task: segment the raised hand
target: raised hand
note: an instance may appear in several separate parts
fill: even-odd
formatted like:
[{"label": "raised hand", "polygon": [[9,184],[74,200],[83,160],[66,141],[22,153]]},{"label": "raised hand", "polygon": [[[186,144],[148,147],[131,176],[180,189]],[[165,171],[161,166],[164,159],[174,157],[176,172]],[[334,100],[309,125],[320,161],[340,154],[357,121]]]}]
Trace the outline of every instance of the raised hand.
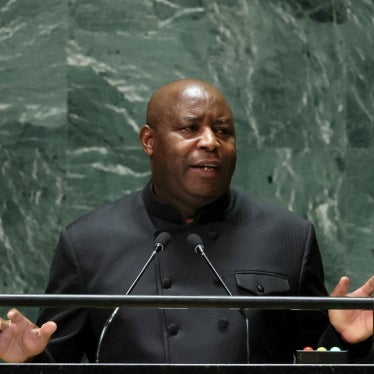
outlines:
[{"label": "raised hand", "polygon": [[3,361],[17,363],[26,361],[32,357],[37,355],[44,351],[52,334],[56,331],[57,325],[51,321],[44,324],[39,328],[16,309],[12,309],[7,313],[8,320],[0,318],[0,357]]},{"label": "raised hand", "polygon": [[[343,339],[350,343],[357,343],[366,339],[373,335],[373,310],[329,310],[329,318],[336,331],[340,333]],[[351,293],[347,294],[349,283],[349,278],[344,276],[341,279],[330,296],[337,297],[345,296],[356,297],[371,297],[374,291],[374,275],[364,284],[359,288]]]}]

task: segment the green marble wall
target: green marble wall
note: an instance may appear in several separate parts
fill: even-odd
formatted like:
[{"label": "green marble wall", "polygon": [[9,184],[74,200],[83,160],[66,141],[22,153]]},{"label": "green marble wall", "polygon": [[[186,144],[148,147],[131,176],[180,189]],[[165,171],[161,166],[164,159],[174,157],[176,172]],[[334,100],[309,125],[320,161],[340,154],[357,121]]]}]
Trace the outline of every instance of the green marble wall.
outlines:
[{"label": "green marble wall", "polygon": [[239,161],[233,184],[257,196],[287,207],[315,224],[326,268],[327,285],[329,290],[342,273],[351,276],[354,288],[373,273],[374,255],[374,109],[373,2],[369,0],[236,0],[0,0],[0,293],[38,293],[44,291],[50,260],[61,227],[80,215],[103,203],[139,188],[149,179],[148,161],[138,146],[137,130],[143,124],[146,103],[152,91],[163,83],[183,77],[195,77],[210,81],[224,92],[234,111],[237,125]]}]

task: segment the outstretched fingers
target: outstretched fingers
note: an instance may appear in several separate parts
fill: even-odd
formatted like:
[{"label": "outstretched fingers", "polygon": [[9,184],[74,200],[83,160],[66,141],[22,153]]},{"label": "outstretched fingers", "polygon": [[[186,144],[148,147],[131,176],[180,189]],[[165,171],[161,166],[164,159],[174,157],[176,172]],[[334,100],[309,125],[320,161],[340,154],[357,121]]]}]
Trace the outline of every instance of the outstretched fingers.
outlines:
[{"label": "outstretched fingers", "polygon": [[359,291],[363,294],[358,296],[361,296],[366,297],[373,296],[374,290],[374,274],[372,277],[367,280],[368,281],[364,283],[361,288],[356,291]]},{"label": "outstretched fingers", "polygon": [[0,318],[0,333],[4,332],[9,326],[10,322],[9,320],[5,320],[2,318]]},{"label": "outstretched fingers", "polygon": [[0,328],[3,332],[0,333],[0,358],[6,362],[24,362],[30,358],[39,354],[45,349],[52,335],[56,331],[57,327],[56,322],[50,321],[45,323],[40,327],[37,326],[16,309],[12,309],[7,313],[8,320],[0,319]]},{"label": "outstretched fingers", "polygon": [[349,278],[345,276],[344,276],[342,277],[341,277],[338,283],[335,287],[333,291],[331,292],[330,296],[335,297],[339,297],[346,296],[346,294],[347,294],[350,282]]},{"label": "outstretched fingers", "polygon": [[344,276],[342,277],[341,277],[338,283],[330,295],[330,296],[337,297],[347,296],[358,297],[368,297],[373,296],[374,290],[374,276],[370,277],[363,285],[354,291],[348,294],[348,290],[350,282],[349,278],[345,276]]}]

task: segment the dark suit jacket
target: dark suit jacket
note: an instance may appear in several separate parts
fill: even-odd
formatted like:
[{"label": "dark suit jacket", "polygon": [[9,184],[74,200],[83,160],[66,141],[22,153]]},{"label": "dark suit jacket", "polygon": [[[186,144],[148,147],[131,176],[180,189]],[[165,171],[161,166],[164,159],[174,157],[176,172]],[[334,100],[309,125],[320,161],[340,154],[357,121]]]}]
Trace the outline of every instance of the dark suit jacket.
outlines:
[{"label": "dark suit jacket", "polygon": [[[234,295],[281,295],[326,296],[322,265],[313,226],[308,222],[283,209],[256,200],[243,193],[232,190],[215,203],[203,209],[193,224],[185,225],[180,223],[178,214],[154,200],[149,184],[143,192],[134,193],[82,217],[62,231],[52,265],[47,293],[102,294],[124,294],[151,253],[155,236],[158,231],[167,230],[173,235],[169,246],[157,256],[131,294],[194,295],[226,295],[224,290],[201,257],[186,245],[186,236],[193,232],[199,234],[205,242],[206,253]],[[242,363],[247,361],[245,320],[239,310],[213,309],[167,310],[128,308],[121,308],[108,330],[103,343],[101,362],[185,363]],[[282,310],[248,310],[250,362],[292,362],[294,351],[307,345],[315,347],[328,322],[324,312],[301,312]],[[51,309],[42,310],[38,324],[51,319],[57,321],[58,327],[42,360],[48,356],[59,362],[79,362],[84,354],[93,362],[100,332],[111,311],[107,309]]]}]

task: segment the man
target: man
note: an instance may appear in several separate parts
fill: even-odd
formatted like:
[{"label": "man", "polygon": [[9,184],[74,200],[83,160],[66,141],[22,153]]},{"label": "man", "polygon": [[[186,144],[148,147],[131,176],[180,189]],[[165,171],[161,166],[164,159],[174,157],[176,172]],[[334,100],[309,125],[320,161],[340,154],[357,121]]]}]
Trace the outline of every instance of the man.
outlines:
[{"label": "man", "polygon": [[[225,287],[235,295],[280,295],[325,296],[321,258],[312,225],[289,212],[254,199],[229,187],[236,160],[235,133],[233,114],[223,95],[208,83],[192,79],[185,79],[162,86],[151,97],[147,111],[147,124],[141,128],[139,137],[142,147],[151,160],[152,181],[143,190],[98,209],[74,222],[62,231],[52,265],[47,293],[106,294],[121,294],[126,291],[149,256],[156,234],[164,231],[172,234],[168,248],[158,254],[133,290],[132,294],[199,295],[226,295]],[[120,308],[105,334],[98,359],[103,362],[196,363],[292,362],[294,351],[307,345],[316,346],[322,334],[328,335],[328,317],[322,312],[258,310],[195,309],[185,310]],[[4,361],[19,362],[29,360],[67,362],[80,361],[83,355],[94,362],[101,332],[111,312],[105,309],[79,309],[47,308],[42,310],[37,327],[14,309],[8,313],[9,320],[1,320],[0,356]],[[366,354],[370,337],[373,331],[373,315],[371,311],[329,311],[329,318],[343,345],[361,343],[358,356]],[[185,242],[190,233],[199,234],[205,244],[207,253],[226,286],[212,273],[203,260]],[[374,291],[374,275],[351,296],[369,297]],[[347,292],[349,280],[343,276],[332,295],[343,296]]]}]

